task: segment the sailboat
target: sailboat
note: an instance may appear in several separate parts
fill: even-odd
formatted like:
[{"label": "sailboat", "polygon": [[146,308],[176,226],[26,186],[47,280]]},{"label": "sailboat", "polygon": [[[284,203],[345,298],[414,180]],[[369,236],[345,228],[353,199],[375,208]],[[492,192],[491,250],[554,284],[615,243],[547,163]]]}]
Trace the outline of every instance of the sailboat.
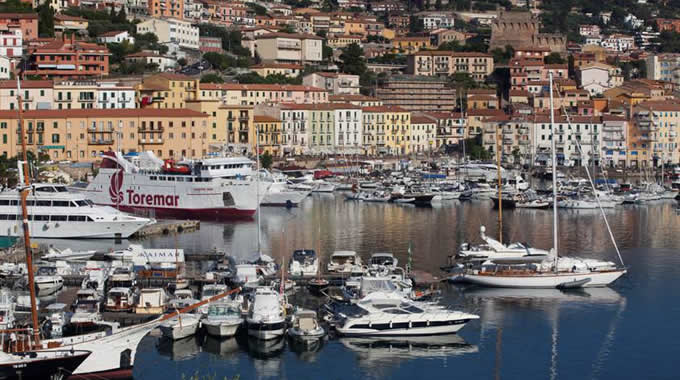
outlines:
[{"label": "sailboat", "polygon": [[[549,258],[539,264],[528,264],[517,266],[503,266],[496,264],[482,265],[481,268],[471,269],[461,276],[462,281],[482,286],[512,288],[565,288],[600,287],[609,285],[626,273],[625,267],[618,267],[614,262],[589,259],[559,257],[558,252],[557,195],[556,176],[553,176],[553,248],[550,252]],[[551,125],[553,136],[555,136],[553,95],[553,78],[550,74],[550,107]],[[623,266],[623,261],[606,218],[600,206],[603,217],[616,251]],[[551,139],[552,147],[552,170],[556,173],[556,149],[555,138]],[[586,171],[592,186],[592,179],[586,166]],[[595,199],[599,202],[599,198]]]},{"label": "sailboat", "polygon": [[114,323],[110,324],[110,328],[106,331],[46,340],[41,340],[38,320],[36,292],[32,261],[32,255],[26,198],[30,188],[25,129],[23,127],[23,109],[19,79],[17,79],[17,91],[19,119],[19,128],[23,153],[23,161],[19,167],[19,175],[22,180],[23,186],[21,190],[21,206],[23,218],[23,229],[31,306],[32,333],[28,336],[17,334],[17,342],[14,346],[15,351],[25,351],[42,350],[48,352],[62,352],[67,351],[78,352],[89,351],[90,353],[72,373],[76,377],[83,379],[94,379],[131,378],[137,346],[143,338],[153,329],[165,321],[175,317],[181,313],[186,313],[208,303],[215,301],[241,290],[238,288],[216,295],[208,299],[145,323],[124,328],[120,328]]}]

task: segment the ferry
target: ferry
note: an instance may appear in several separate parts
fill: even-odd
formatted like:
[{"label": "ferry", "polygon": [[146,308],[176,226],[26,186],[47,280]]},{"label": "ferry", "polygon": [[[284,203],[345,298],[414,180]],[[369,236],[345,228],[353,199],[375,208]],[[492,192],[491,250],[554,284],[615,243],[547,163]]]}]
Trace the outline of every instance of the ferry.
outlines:
[{"label": "ferry", "polygon": [[[84,190],[95,204],[111,206],[123,211],[146,214],[161,218],[187,218],[215,220],[251,218],[256,211],[258,203],[257,190],[258,182],[253,174],[253,162],[245,157],[232,157],[210,158],[196,161],[178,162],[171,160],[160,160],[151,152],[143,152],[133,156],[124,156],[120,153],[108,151],[102,154],[103,160],[97,176]],[[264,197],[265,189],[259,192]]]},{"label": "ferry", "polygon": [[[155,223],[153,219],[128,215],[110,207],[104,207],[95,205],[82,194],[69,192],[65,185],[45,183],[32,185],[27,200],[30,235],[35,238],[128,238],[146,225]],[[20,192],[15,188],[0,192],[0,236],[11,237],[18,237],[23,235],[22,219],[20,201]]]}]

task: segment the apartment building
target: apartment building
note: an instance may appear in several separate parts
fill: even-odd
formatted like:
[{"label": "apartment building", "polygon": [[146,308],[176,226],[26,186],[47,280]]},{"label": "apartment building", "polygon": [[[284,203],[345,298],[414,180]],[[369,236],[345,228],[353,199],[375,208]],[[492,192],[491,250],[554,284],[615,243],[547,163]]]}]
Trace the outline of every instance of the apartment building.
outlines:
[{"label": "apartment building", "polygon": [[[603,125],[601,117],[575,116],[570,117],[571,124],[568,123],[566,117],[560,115],[555,117],[555,132],[556,156],[558,165],[577,166],[585,166],[600,165],[601,161]],[[550,154],[552,134],[549,116],[545,115],[537,115],[534,121],[532,150],[535,158],[535,163],[539,165],[546,165],[550,163]],[[577,148],[580,144],[581,149]]]},{"label": "apartment building", "polygon": [[[30,110],[23,113],[28,148],[34,152],[41,151],[46,152],[53,160],[96,161],[101,153],[113,149],[119,149],[124,152],[148,150],[153,150],[160,158],[201,157],[207,154],[211,141],[209,136],[202,138],[207,127],[206,115],[195,111],[184,109],[165,110],[147,109],[72,109],[70,110]],[[18,126],[18,116],[16,111],[0,111],[0,154],[7,156],[15,156],[21,148]],[[180,131],[193,132],[180,139]]]},{"label": "apartment building", "polygon": [[38,38],[38,17],[37,13],[0,13],[0,29],[11,31],[15,29],[21,30],[22,38],[26,40],[33,40]]},{"label": "apartment building", "polygon": [[303,69],[303,65],[293,64],[287,64],[265,63],[261,63],[250,67],[252,68],[250,69],[255,72],[260,76],[265,77],[271,75],[282,75],[289,78],[295,78],[299,76]]},{"label": "apartment building", "polygon": [[437,124],[435,120],[419,113],[412,113],[411,118],[411,140],[410,144],[412,153],[425,153],[430,152],[436,149],[436,128]]},{"label": "apartment building", "polygon": [[325,89],[331,94],[345,94],[358,95],[360,91],[359,75],[329,72],[315,72],[307,75],[303,77],[303,85]]},{"label": "apartment building", "polygon": [[7,57],[11,59],[21,58],[23,54],[23,43],[22,32],[19,28],[15,29],[0,31],[0,56]]},{"label": "apartment building", "polygon": [[414,14],[418,19],[423,21],[423,26],[425,30],[433,30],[441,28],[445,28],[450,29],[454,27],[455,19],[453,12],[421,12]]},{"label": "apartment building", "polygon": [[259,148],[260,154],[268,153],[274,157],[278,157],[282,155],[281,150],[281,138],[282,122],[280,119],[266,115],[255,115],[254,118],[255,129],[256,129],[259,141]]},{"label": "apartment building", "polygon": [[21,83],[21,94],[17,90],[17,80],[4,80],[0,82],[0,110],[14,110],[18,108],[18,96],[21,95],[24,110],[51,109],[54,101],[53,88],[53,81],[49,80],[23,80]]},{"label": "apartment building", "polygon": [[608,167],[628,167],[627,158],[627,143],[629,127],[629,122],[625,116],[613,115],[608,114],[602,116],[603,127],[602,136],[602,165]]},{"label": "apartment building", "polygon": [[680,158],[680,151],[678,147],[678,126],[680,122],[680,104],[664,101],[648,101],[637,104],[633,109],[632,123],[630,128],[628,141],[629,165],[641,167],[660,166],[661,162],[672,163],[677,163]]},{"label": "apartment building", "polygon": [[425,36],[423,37],[396,37],[391,41],[392,43],[393,52],[398,53],[403,52],[409,54],[417,52],[423,49],[429,49],[431,46],[431,41],[430,37]]},{"label": "apartment building", "polygon": [[363,114],[363,145],[367,154],[402,154],[402,152],[410,152],[411,131],[411,113],[403,108],[392,106],[370,106],[362,108]]},{"label": "apartment building", "polygon": [[354,95],[343,94],[339,95],[328,95],[328,102],[333,103],[348,103],[359,106],[363,107],[376,106],[382,106],[383,104],[380,99],[359,94]]},{"label": "apartment building", "polygon": [[483,82],[494,69],[493,57],[485,53],[471,52],[435,51],[425,51],[423,50],[408,56],[407,61],[407,73],[413,75],[436,76],[446,76],[461,73],[469,74],[474,79],[479,82]]},{"label": "apartment building", "polygon": [[301,103],[308,104],[328,102],[328,93],[325,89],[301,85],[255,84],[216,84],[202,83],[200,86],[202,97],[216,97],[222,100],[223,103],[229,105],[255,105],[265,103]]},{"label": "apartment building", "polygon": [[62,40],[56,39],[32,50],[28,57],[27,67],[23,74],[38,76],[47,79],[77,79],[96,78],[109,75],[109,50],[104,46],[75,40],[72,34],[69,40]]},{"label": "apartment building", "polygon": [[397,106],[410,111],[420,111],[424,112],[433,111],[451,111],[457,106],[455,89],[448,87],[446,80],[427,76],[410,76],[406,75],[402,76],[394,75],[386,79],[382,87],[378,88],[376,92],[376,97],[382,101],[384,105],[391,106]]},{"label": "apartment building", "polygon": [[136,94],[136,103],[138,108],[185,108],[187,100],[194,100],[198,99],[199,93],[199,79],[178,74],[170,73],[161,73],[143,79],[142,83],[135,86]]},{"label": "apartment building", "polygon": [[490,152],[497,154],[500,147],[501,157],[504,162],[511,162],[514,164],[531,164],[532,154],[531,137],[531,131],[534,125],[528,116],[517,114],[515,115],[500,115],[483,120],[483,129],[482,142],[485,149]]},{"label": "apartment building", "polygon": [[651,55],[646,58],[646,73],[648,79],[665,81],[680,84],[680,76],[676,74],[680,68],[680,54],[674,53],[665,53],[663,54]]},{"label": "apartment building", "polygon": [[608,89],[621,86],[623,83],[623,76],[620,68],[602,63],[585,64],[578,68],[576,72],[581,88],[587,91],[592,96],[599,95]]},{"label": "apartment building", "polygon": [[138,35],[139,33],[151,33],[157,35],[159,43],[168,44],[176,44],[179,48],[183,48],[195,50],[199,50],[200,46],[199,37],[199,29],[190,22],[175,18],[151,18],[136,25]]},{"label": "apartment building", "polygon": [[147,0],[148,9],[148,13],[151,17],[158,18],[169,18],[180,19],[184,18],[184,0]]},{"label": "apartment building", "polygon": [[266,62],[306,64],[307,63],[318,63],[322,61],[322,46],[323,38],[314,35],[281,33],[277,32],[263,34],[256,36],[254,45],[253,56],[258,55],[262,61]]}]

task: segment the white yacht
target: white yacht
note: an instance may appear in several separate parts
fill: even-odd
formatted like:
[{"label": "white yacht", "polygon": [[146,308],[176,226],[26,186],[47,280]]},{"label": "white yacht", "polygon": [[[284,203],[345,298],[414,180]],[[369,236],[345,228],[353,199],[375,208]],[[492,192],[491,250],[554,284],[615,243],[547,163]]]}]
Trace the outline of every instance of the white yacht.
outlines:
[{"label": "white yacht", "polygon": [[422,303],[412,301],[396,293],[373,292],[337,314],[336,332],[345,336],[402,336],[448,334],[456,333],[470,320],[478,319],[479,316],[458,311],[452,311]]},{"label": "white yacht", "polygon": [[163,335],[164,336],[172,340],[178,340],[192,336],[197,332],[200,322],[199,316],[192,314],[181,314],[160,324],[160,329]]},{"label": "white yacht", "polygon": [[39,267],[37,273],[34,279],[34,281],[38,295],[39,296],[43,296],[50,295],[55,293],[63,288],[63,278],[56,273],[56,269],[52,267]]},{"label": "white yacht", "polygon": [[294,251],[288,267],[289,274],[293,276],[316,276],[319,269],[319,261],[315,251],[310,249],[303,249]]},{"label": "white yacht", "polygon": [[262,278],[262,277],[258,272],[258,265],[254,264],[239,264],[235,266],[236,272],[234,277],[233,282],[244,287],[250,287],[257,286]]},{"label": "white yacht", "polygon": [[398,266],[398,259],[391,253],[375,253],[370,256],[369,262],[369,267],[384,267],[391,270]]},{"label": "white yacht", "polygon": [[202,321],[202,325],[206,327],[206,332],[210,335],[220,337],[230,337],[234,336],[241,325],[243,321],[239,306],[233,302],[219,302],[210,305],[206,318]]},{"label": "white yacht", "polygon": [[192,289],[177,289],[174,293],[174,298],[170,301],[169,306],[174,309],[180,310],[186,307],[194,304],[200,301],[195,298]]},{"label": "white yacht", "polygon": [[102,319],[100,311],[100,306],[101,296],[96,290],[89,288],[85,288],[77,291],[76,299],[74,307],[74,313],[71,317],[70,324],[81,327],[91,326],[99,323]]},{"label": "white yacht", "polygon": [[327,265],[328,272],[343,273],[350,273],[354,272],[361,271],[362,262],[360,256],[354,251],[335,251],[331,256]]},{"label": "white yacht", "polygon": [[466,261],[483,261],[490,260],[499,263],[512,263],[539,262],[545,260],[550,252],[530,247],[525,243],[518,242],[505,245],[485,234],[485,226],[481,226],[480,231],[481,239],[485,244],[473,245],[469,243],[462,243],[457,258]]},{"label": "white yacht", "polygon": [[[128,238],[146,225],[154,223],[154,219],[132,216],[121,212],[111,207],[95,205],[82,194],[69,192],[65,185],[51,184],[34,184],[27,200],[27,209],[29,216],[30,237],[39,238]],[[20,192],[14,189],[0,192],[0,236],[7,236],[14,237],[23,235],[20,202]]]},{"label": "white yacht", "polygon": [[294,314],[292,327],[288,329],[287,334],[292,339],[307,344],[315,342],[324,337],[326,333],[323,327],[320,326],[318,322],[316,313],[311,310],[299,310]]},{"label": "white yacht", "polygon": [[85,261],[90,259],[97,252],[94,250],[78,251],[74,251],[69,248],[63,249],[65,250],[60,250],[54,247],[50,247],[47,254],[41,257],[41,259],[52,261],[62,260],[67,261]]},{"label": "white yacht", "polygon": [[136,302],[135,298],[135,294],[131,287],[113,287],[108,292],[104,308],[106,311],[117,312],[131,312],[133,309]]},{"label": "white yacht", "polygon": [[261,205],[266,206],[278,206],[295,207],[307,197],[311,192],[311,190],[299,190],[293,189],[288,186],[288,182],[286,176],[280,173],[270,173],[265,170],[261,170],[261,181],[269,185],[261,202]]},{"label": "white yacht", "polygon": [[285,332],[286,324],[284,313],[283,301],[280,294],[269,288],[264,287],[256,289],[246,320],[248,331],[248,335],[259,339],[266,340],[279,338],[283,336]]},{"label": "white yacht", "polygon": [[321,180],[317,180],[313,182],[314,188],[313,192],[320,193],[332,193],[334,192],[336,187],[335,184]]}]

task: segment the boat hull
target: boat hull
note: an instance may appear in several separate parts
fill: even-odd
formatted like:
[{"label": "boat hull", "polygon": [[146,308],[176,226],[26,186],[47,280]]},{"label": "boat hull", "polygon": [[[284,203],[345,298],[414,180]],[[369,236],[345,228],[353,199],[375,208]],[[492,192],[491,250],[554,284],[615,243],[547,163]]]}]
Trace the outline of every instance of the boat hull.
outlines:
[{"label": "boat hull", "polygon": [[[31,221],[29,224],[29,230],[32,238],[51,238],[60,239],[115,238],[118,236],[122,238],[128,238],[149,223],[148,221],[108,221],[82,222],[43,222]],[[0,221],[0,234],[14,237],[23,236],[23,228],[14,221]]]},{"label": "boat hull", "polygon": [[37,361],[33,361],[28,363],[16,362],[8,363],[0,365],[0,379],[7,380],[41,380],[48,379],[52,376],[62,375],[67,378],[86,358],[90,353],[80,353],[65,357],[59,357]]},{"label": "boat hull", "polygon": [[241,323],[223,322],[214,322],[204,321],[202,326],[205,326],[207,333],[212,336],[221,337],[231,337],[235,335]]},{"label": "boat hull", "polygon": [[198,321],[184,322],[180,325],[179,321],[173,321],[172,325],[161,325],[160,329],[163,335],[164,336],[173,340],[177,340],[186,338],[195,335],[196,331],[197,331],[199,322]]},{"label": "boat hull", "polygon": [[267,340],[279,338],[284,335],[285,331],[285,321],[273,322],[274,323],[262,322],[257,322],[247,321],[248,335],[261,340]]},{"label": "boat hull", "polygon": [[337,332],[344,336],[419,336],[434,335],[451,334],[456,333],[465,326],[468,321],[467,319],[463,319],[459,320],[446,321],[445,325],[438,326],[393,328],[389,328],[387,327],[383,329],[379,328],[352,328],[354,327],[346,328],[336,328]]},{"label": "boat hull", "polygon": [[517,288],[555,288],[566,283],[591,279],[582,286],[587,287],[604,287],[614,282],[626,272],[625,270],[614,270],[610,271],[583,273],[573,273],[567,272],[555,274],[549,273],[538,275],[516,275],[508,276],[477,274],[468,274],[462,275],[459,279],[467,283],[488,287]]}]

